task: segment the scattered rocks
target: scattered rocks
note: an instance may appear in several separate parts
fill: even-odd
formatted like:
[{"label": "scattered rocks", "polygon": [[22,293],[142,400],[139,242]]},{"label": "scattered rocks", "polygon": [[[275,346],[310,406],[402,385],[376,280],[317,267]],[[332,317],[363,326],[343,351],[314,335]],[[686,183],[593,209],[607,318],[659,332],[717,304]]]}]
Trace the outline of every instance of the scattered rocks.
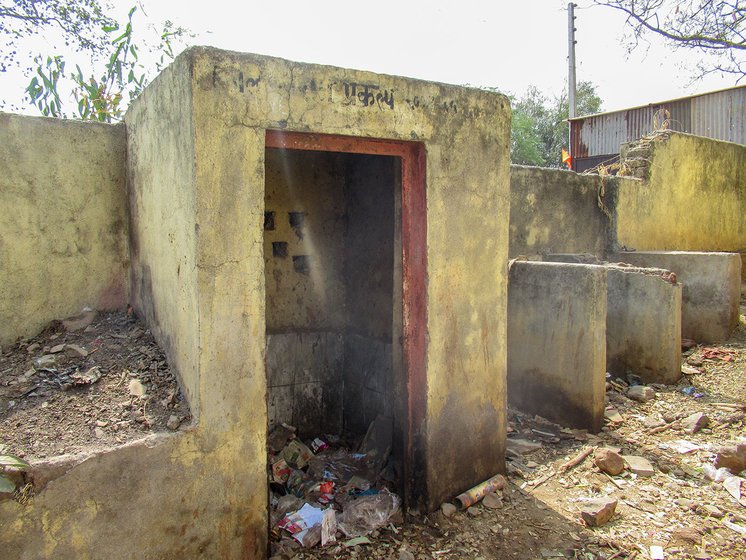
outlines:
[{"label": "scattered rocks", "polygon": [[476,517],[482,514],[481,510],[478,507],[472,506],[467,509],[467,514],[471,517]]},{"label": "scattered rocks", "polygon": [[65,344],[59,344],[50,348],[49,353],[54,354],[62,352],[65,348]]},{"label": "scattered rocks", "polygon": [[643,418],[643,425],[647,428],[652,429],[660,427],[666,425],[665,420],[651,416]]},{"label": "scattered rocks", "polygon": [[631,473],[644,477],[649,477],[654,475],[655,471],[651,463],[646,459],[644,457],[628,455],[621,456],[627,464]]},{"label": "scattered rocks", "polygon": [[88,351],[76,344],[66,344],[64,350],[67,355],[72,357],[79,358],[86,358],[88,355]]},{"label": "scattered rocks", "polygon": [[515,438],[508,438],[506,444],[507,451],[523,455],[536,451],[542,448],[542,444],[525,439]]},{"label": "scattered rocks", "polygon": [[486,495],[485,496],[482,501],[482,504],[489,509],[498,509],[502,507],[502,498],[498,493],[493,492]]},{"label": "scattered rocks", "polygon": [[683,527],[675,530],[672,535],[673,538],[690,544],[700,544],[703,534],[703,532],[693,527]]},{"label": "scattered rocks", "polygon": [[66,319],[61,322],[66,331],[77,331],[82,330],[89,326],[96,317],[96,311],[86,307],[80,314]]},{"label": "scattered rocks", "polygon": [[146,396],[146,390],[143,384],[137,379],[131,379],[128,385],[129,394],[134,397],[143,398]]},{"label": "scattered rocks", "polygon": [[651,400],[655,398],[655,391],[651,387],[642,385],[632,385],[627,391],[627,396],[631,399],[635,400],[639,402],[646,402]]},{"label": "scattered rocks", "polygon": [[591,527],[599,527],[607,523],[614,515],[618,502],[616,499],[606,498],[602,498],[585,502],[580,511],[581,517],[586,524]]},{"label": "scattered rocks", "polygon": [[709,504],[707,504],[697,508],[707,515],[713,517],[717,519],[722,519],[725,514],[721,509],[716,506]]},{"label": "scattered rocks", "polygon": [[38,369],[49,368],[53,367],[56,363],[56,357],[51,354],[46,354],[33,360],[34,366]]},{"label": "scattered rocks", "polygon": [[714,465],[717,468],[727,468],[732,474],[737,474],[746,469],[746,443],[737,443],[739,444],[730,445],[720,448],[717,453],[715,458]]},{"label": "scattered rocks", "polygon": [[457,512],[457,508],[454,504],[446,502],[446,503],[441,504],[440,509],[442,514],[447,518],[451,517]]},{"label": "scattered rocks", "polygon": [[594,464],[602,471],[613,476],[621,474],[625,469],[624,460],[621,455],[610,449],[606,448],[602,448],[597,450],[594,455]]},{"label": "scattered rocks", "polygon": [[175,415],[171,415],[168,420],[166,425],[168,429],[174,431],[178,429],[180,425],[181,421],[179,417]]},{"label": "scattered rocks", "polygon": [[682,419],[681,424],[683,429],[688,433],[693,434],[706,427],[709,426],[709,418],[703,413],[694,413]]},{"label": "scattered rocks", "polygon": [[619,412],[615,408],[611,407],[607,407],[604,412],[605,417],[610,423],[615,424],[620,424],[624,422],[623,418]]}]

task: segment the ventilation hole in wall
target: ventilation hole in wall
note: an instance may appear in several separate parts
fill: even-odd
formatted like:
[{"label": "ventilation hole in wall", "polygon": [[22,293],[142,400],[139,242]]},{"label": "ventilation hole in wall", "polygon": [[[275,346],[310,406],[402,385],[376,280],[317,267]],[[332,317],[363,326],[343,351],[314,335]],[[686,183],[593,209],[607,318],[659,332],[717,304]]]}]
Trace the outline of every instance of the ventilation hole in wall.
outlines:
[{"label": "ventilation hole in wall", "polygon": [[275,230],[275,212],[269,211],[264,213],[264,230],[267,231]]},{"label": "ventilation hole in wall", "polygon": [[288,242],[272,242],[272,252],[274,257],[285,258],[288,256]]},{"label": "ventilation hole in wall", "polygon": [[305,212],[289,212],[288,214],[290,226],[295,229],[299,229],[303,227],[305,218]]},{"label": "ventilation hole in wall", "polygon": [[298,255],[292,257],[293,259],[294,270],[298,273],[305,274],[309,274],[310,270],[309,259],[309,255]]}]

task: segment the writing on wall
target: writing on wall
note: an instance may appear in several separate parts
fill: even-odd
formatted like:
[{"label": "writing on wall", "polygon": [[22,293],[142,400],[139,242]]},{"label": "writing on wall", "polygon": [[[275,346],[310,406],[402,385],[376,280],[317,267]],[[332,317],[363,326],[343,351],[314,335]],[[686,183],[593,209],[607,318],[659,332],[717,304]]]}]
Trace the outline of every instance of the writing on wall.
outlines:
[{"label": "writing on wall", "polygon": [[365,107],[376,107],[380,110],[384,110],[384,105],[393,111],[395,103],[393,90],[385,89],[378,85],[374,84],[364,84],[353,82],[343,82],[345,104],[354,105],[360,104]]}]

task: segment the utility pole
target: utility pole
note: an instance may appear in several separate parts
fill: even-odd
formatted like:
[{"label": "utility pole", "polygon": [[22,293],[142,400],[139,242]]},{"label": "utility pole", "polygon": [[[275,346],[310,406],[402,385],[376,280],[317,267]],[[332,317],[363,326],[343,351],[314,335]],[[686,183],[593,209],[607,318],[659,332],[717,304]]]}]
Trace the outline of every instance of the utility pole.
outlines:
[{"label": "utility pole", "polygon": [[568,49],[569,53],[568,58],[568,87],[569,119],[576,117],[577,106],[576,103],[576,74],[575,51],[575,20],[574,9],[577,5],[571,2],[568,5]]}]

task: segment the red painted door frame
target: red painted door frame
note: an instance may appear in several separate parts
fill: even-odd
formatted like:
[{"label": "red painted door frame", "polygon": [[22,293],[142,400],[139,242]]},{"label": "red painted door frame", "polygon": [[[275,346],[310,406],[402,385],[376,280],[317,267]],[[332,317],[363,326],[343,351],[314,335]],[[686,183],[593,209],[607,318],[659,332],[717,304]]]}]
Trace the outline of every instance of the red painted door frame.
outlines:
[{"label": "red painted door frame", "polygon": [[266,130],[265,147],[272,148],[337,152],[400,157],[402,170],[402,222],[401,226],[402,248],[402,311],[403,356],[407,390],[407,424],[404,435],[405,458],[404,464],[405,499],[410,505],[425,499],[424,444],[426,405],[426,344],[427,322],[426,287],[426,235],[427,231],[426,208],[426,162],[424,146],[420,143],[322,134]]}]

